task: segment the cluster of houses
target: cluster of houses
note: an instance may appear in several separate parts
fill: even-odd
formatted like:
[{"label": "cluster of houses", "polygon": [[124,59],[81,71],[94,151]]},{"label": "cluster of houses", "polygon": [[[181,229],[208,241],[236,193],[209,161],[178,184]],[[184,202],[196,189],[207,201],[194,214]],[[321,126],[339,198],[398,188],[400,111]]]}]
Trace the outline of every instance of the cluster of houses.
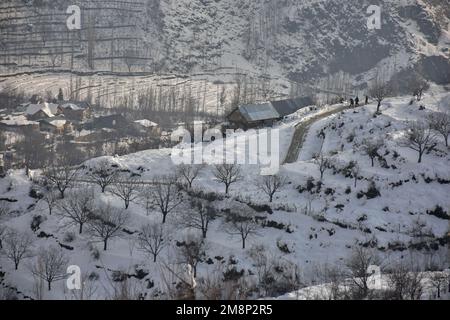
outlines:
[{"label": "cluster of houses", "polygon": [[151,139],[157,141],[161,133],[158,124],[146,119],[132,121],[120,114],[97,114],[88,102],[80,101],[60,101],[46,102],[39,98],[32,97],[29,102],[21,104],[13,110],[7,109],[0,110],[0,131],[6,138],[6,150],[0,153],[0,167],[3,157],[14,158],[14,147],[24,136],[32,134],[40,134],[50,141],[63,141],[62,137],[68,137],[71,142],[80,146],[86,146],[97,143],[104,144],[116,143],[122,141],[133,142]]},{"label": "cluster of houses", "polygon": [[61,101],[54,103],[39,101],[30,101],[19,106],[13,111],[0,110],[0,130],[22,134],[32,131],[56,135],[73,135],[75,141],[88,136],[94,140],[94,136],[101,131],[124,130],[133,130],[135,133],[157,135],[159,131],[158,124],[146,119],[134,121],[130,121],[120,114],[102,115],[96,115],[88,102],[80,101]]}]

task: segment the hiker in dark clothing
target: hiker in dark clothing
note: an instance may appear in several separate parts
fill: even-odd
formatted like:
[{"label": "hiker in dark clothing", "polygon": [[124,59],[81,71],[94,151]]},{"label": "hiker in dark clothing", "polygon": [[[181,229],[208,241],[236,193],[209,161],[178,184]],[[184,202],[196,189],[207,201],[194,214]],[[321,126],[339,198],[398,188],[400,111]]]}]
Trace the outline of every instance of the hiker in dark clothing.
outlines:
[{"label": "hiker in dark clothing", "polygon": [[365,101],[366,106],[369,102],[369,98],[366,94]]},{"label": "hiker in dark clothing", "polygon": [[354,105],[354,101],[352,97],[350,100],[350,107],[353,107]]},{"label": "hiker in dark clothing", "polygon": [[355,100],[355,107],[358,107],[359,105],[359,97],[356,97]]}]

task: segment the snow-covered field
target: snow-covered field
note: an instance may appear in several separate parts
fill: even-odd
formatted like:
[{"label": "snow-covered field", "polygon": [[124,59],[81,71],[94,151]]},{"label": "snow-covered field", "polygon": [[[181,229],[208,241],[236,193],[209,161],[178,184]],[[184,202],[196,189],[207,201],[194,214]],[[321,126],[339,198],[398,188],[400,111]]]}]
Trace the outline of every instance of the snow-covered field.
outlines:
[{"label": "snow-covered field", "polygon": [[[283,271],[299,275],[302,285],[315,285],[317,268],[325,264],[342,264],[356,246],[364,245],[374,249],[382,259],[384,267],[412,256],[430,266],[449,267],[448,248],[437,240],[443,239],[449,230],[449,220],[431,214],[439,205],[449,216],[450,200],[450,153],[440,136],[435,149],[425,154],[422,164],[417,163],[417,153],[400,144],[408,121],[425,119],[426,115],[435,111],[449,111],[450,94],[439,87],[433,87],[420,102],[409,104],[411,97],[389,98],[382,102],[381,115],[374,117],[376,107],[374,103],[328,117],[313,124],[304,142],[297,162],[280,166],[279,174],[287,177],[288,183],[274,198],[270,212],[262,210],[257,213],[266,226],[258,229],[258,234],[248,237],[246,249],[242,249],[241,238],[224,232],[224,222],[227,212],[243,210],[244,203],[267,205],[267,196],[258,189],[255,182],[264,171],[257,165],[241,165],[242,179],[231,186],[230,195],[213,200],[210,204],[223,214],[211,222],[206,238],[206,255],[198,265],[197,286],[215,277],[221,278],[226,270],[241,272],[249,285],[257,283],[254,254],[256,246],[260,246],[270,260],[279,263]],[[144,273],[144,277],[128,277],[129,292],[151,299],[167,298],[167,283],[178,282],[167,266],[184,267],[177,263],[177,244],[191,234],[198,234],[199,230],[182,228],[178,222],[180,214],[190,209],[187,195],[182,191],[185,201],[169,214],[164,233],[170,242],[159,255],[156,263],[139,249],[136,240],[138,228],[147,223],[161,221],[162,215],[155,206],[147,212],[142,201],[134,201],[127,210],[129,218],[123,237],[111,239],[107,251],[86,232],[78,236],[76,227],[67,227],[67,221],[54,213],[50,216],[44,202],[29,197],[31,182],[22,171],[12,171],[4,178],[0,179],[0,198],[19,200],[9,204],[10,214],[1,221],[4,226],[33,234],[33,249],[62,244],[64,252],[70,260],[69,264],[80,267],[90,291],[89,298],[97,299],[114,298],[121,283],[114,280],[114,271],[122,271],[129,275]],[[174,173],[176,168],[171,157],[173,149],[145,151],[120,157],[93,159],[85,163],[89,168],[104,159],[120,168],[139,175],[141,180],[150,181],[155,177]],[[16,288],[25,296],[36,298],[36,283],[29,269],[36,257],[25,258],[16,272],[11,261],[1,254],[0,259],[3,282]],[[318,113],[338,107],[330,106],[317,111],[304,110],[273,126],[280,131],[279,159],[284,159],[293,134],[295,125]],[[207,164],[193,184],[193,189],[223,194],[224,186],[215,179],[212,166]],[[42,299],[67,299],[80,298],[80,292],[67,290],[66,281],[56,281],[51,291],[44,290]],[[124,202],[109,192],[102,194],[97,186],[80,183],[72,192],[94,187],[96,204],[108,203],[113,207],[122,208]],[[361,146],[365,138],[383,138],[385,142],[373,166]],[[321,188],[316,188],[321,175],[312,156],[321,152],[329,157],[334,168],[325,171]],[[360,167],[359,178],[356,183],[341,170],[351,161],[356,161]],[[238,132],[224,140],[227,146],[234,145],[234,141],[245,136],[251,140],[254,133]],[[360,194],[367,191],[370,181],[374,182],[381,195],[372,199]],[[45,217],[39,229],[34,233],[29,229],[32,218],[38,215]],[[434,249],[411,250],[411,244],[425,241]],[[419,238],[413,236],[412,228],[420,223],[427,232]],[[217,140],[208,145],[209,150],[220,150],[223,141]],[[295,298],[303,295],[289,294],[281,298]],[[207,146],[197,142],[193,149]],[[265,297],[253,292],[252,298]],[[246,151],[236,148],[236,153],[240,154]],[[307,186],[307,180],[315,185],[311,188]],[[67,233],[74,233],[74,239],[69,238]],[[425,106],[425,110],[419,110],[419,105]],[[240,147],[249,147],[247,142]]]}]

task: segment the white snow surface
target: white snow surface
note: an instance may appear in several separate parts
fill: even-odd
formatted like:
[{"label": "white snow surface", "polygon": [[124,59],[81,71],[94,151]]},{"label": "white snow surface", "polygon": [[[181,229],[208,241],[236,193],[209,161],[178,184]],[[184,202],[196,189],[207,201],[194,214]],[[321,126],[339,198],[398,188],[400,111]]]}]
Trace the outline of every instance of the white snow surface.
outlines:
[{"label": "white snow surface", "polygon": [[[290,183],[274,196],[273,214],[259,213],[268,219],[288,226],[292,233],[274,228],[262,228],[257,236],[248,238],[247,249],[242,249],[239,237],[232,237],[223,231],[223,217],[214,220],[207,234],[207,256],[214,264],[200,263],[198,269],[199,277],[215,271],[220,263],[215,257],[222,256],[225,261],[234,256],[237,269],[253,270],[252,261],[249,256],[249,249],[255,245],[263,245],[274,259],[289,261],[298,265],[306,283],[312,278],[315,267],[321,264],[342,262],[349,254],[356,241],[362,243],[376,239],[380,254],[395,260],[404,258],[408,253],[388,250],[389,244],[401,242],[408,244],[412,239],[409,230],[418,219],[429,227],[436,238],[445,236],[450,222],[426,213],[438,205],[448,211],[450,207],[450,185],[438,182],[436,178],[450,180],[450,155],[441,137],[435,150],[425,155],[423,163],[417,164],[417,153],[399,145],[407,121],[422,119],[430,112],[449,110],[450,94],[434,86],[419,103],[427,108],[421,111],[417,103],[409,105],[410,97],[387,98],[381,107],[382,115],[373,117],[376,107],[374,103],[321,120],[311,126],[297,162],[280,166],[280,172]],[[87,231],[78,236],[75,227],[66,227],[62,218],[49,214],[44,202],[28,197],[31,183],[22,171],[15,170],[0,180],[0,194],[2,198],[17,199],[11,206],[12,213],[1,223],[8,227],[32,233],[34,249],[62,243],[74,248],[64,251],[70,259],[70,264],[78,265],[84,274],[98,273],[99,278],[96,282],[98,289],[92,298],[103,299],[111,296],[110,270],[122,270],[132,274],[139,267],[150,274],[145,278],[155,283],[153,288],[145,289],[144,281],[132,280],[150,297],[156,297],[157,289],[164,290],[161,262],[153,263],[151,259],[138,250],[135,242],[131,241],[137,235],[129,235],[111,240],[108,251],[103,252],[101,243],[92,243]],[[105,159],[112,164],[140,175],[140,179],[150,181],[156,176],[173,174],[177,168],[170,158],[174,151],[170,149],[144,151],[119,157],[105,157],[89,160],[85,164],[88,168]],[[267,197],[253,183],[262,171],[259,165],[242,165],[242,180],[231,186],[230,196],[212,203],[218,208],[229,208],[238,205],[236,199],[262,204],[267,203]],[[317,181],[321,175],[311,156],[319,151],[329,155],[338,168],[353,160],[359,163],[362,178],[354,189],[353,180],[331,170],[325,172],[321,193],[312,196],[307,192],[300,193],[296,188],[300,186],[305,187],[308,178],[313,177]],[[27,267],[35,258],[26,259],[16,272],[10,260],[0,255],[1,270],[5,272],[5,282],[18,288],[23,294],[33,297],[34,280]],[[313,115],[337,107],[330,106],[317,111],[304,110],[275,125],[274,129],[280,129],[279,159],[284,159],[290,144],[295,125]],[[188,232],[198,233],[198,230],[177,229],[175,222],[178,213],[189,208],[187,201],[169,214],[166,231],[172,243],[160,255],[160,261],[172,261],[176,249],[175,242],[181,241]],[[147,214],[143,204],[135,200],[128,210],[130,217],[126,230],[137,231],[143,224],[162,221],[156,206]],[[363,138],[384,137],[386,145],[381,152],[389,167],[384,169],[376,159],[374,168],[359,146]],[[215,180],[212,165],[204,167],[193,188],[210,192],[224,193],[224,186]],[[65,281],[58,281],[51,292],[44,291],[44,299],[71,299],[75,296],[65,288]],[[97,186],[88,186],[95,189],[97,203],[109,203],[115,207],[123,207],[122,201],[108,192],[102,194]],[[374,199],[356,198],[358,192],[367,190],[370,178],[374,180],[382,196]],[[237,132],[226,138],[225,145],[232,145],[238,137],[254,138],[254,132]],[[30,222],[35,215],[43,215],[45,219],[37,233],[30,231]],[[193,148],[208,147],[207,151],[220,150],[223,141],[216,141],[209,144],[196,143]],[[287,243],[292,253],[282,253],[277,246],[277,241]],[[88,250],[90,245],[98,247],[100,258],[95,260]],[[75,233],[75,240],[69,243],[63,241],[67,232]],[[41,230],[55,237],[36,237]],[[314,216],[322,214],[328,220],[322,223]],[[318,138],[318,132],[323,129],[326,134],[325,139]],[[306,214],[305,207],[310,203],[312,214]],[[82,183],[72,192],[89,187]],[[243,153],[247,143],[235,152]],[[353,143],[348,140],[349,134],[354,134]],[[294,294],[289,294],[281,298],[292,299]],[[205,156],[210,160],[215,157],[210,153]],[[344,229],[335,222],[349,226]],[[402,180],[402,186],[392,186]],[[358,222],[362,216],[366,216],[365,221]],[[349,195],[345,192],[347,188],[351,188]]]}]

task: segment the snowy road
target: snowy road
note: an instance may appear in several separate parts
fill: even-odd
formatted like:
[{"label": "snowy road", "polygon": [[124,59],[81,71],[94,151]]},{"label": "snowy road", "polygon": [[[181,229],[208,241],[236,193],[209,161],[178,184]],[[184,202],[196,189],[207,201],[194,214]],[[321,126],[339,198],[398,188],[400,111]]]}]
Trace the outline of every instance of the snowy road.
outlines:
[{"label": "snowy road", "polygon": [[301,148],[304,140],[305,135],[308,131],[311,125],[316,122],[330,116],[338,113],[348,108],[348,106],[343,106],[336,109],[323,113],[317,115],[311,118],[304,122],[300,122],[300,123],[296,125],[294,134],[285,159],[283,164],[288,163],[293,163],[297,161],[299,154]]}]

